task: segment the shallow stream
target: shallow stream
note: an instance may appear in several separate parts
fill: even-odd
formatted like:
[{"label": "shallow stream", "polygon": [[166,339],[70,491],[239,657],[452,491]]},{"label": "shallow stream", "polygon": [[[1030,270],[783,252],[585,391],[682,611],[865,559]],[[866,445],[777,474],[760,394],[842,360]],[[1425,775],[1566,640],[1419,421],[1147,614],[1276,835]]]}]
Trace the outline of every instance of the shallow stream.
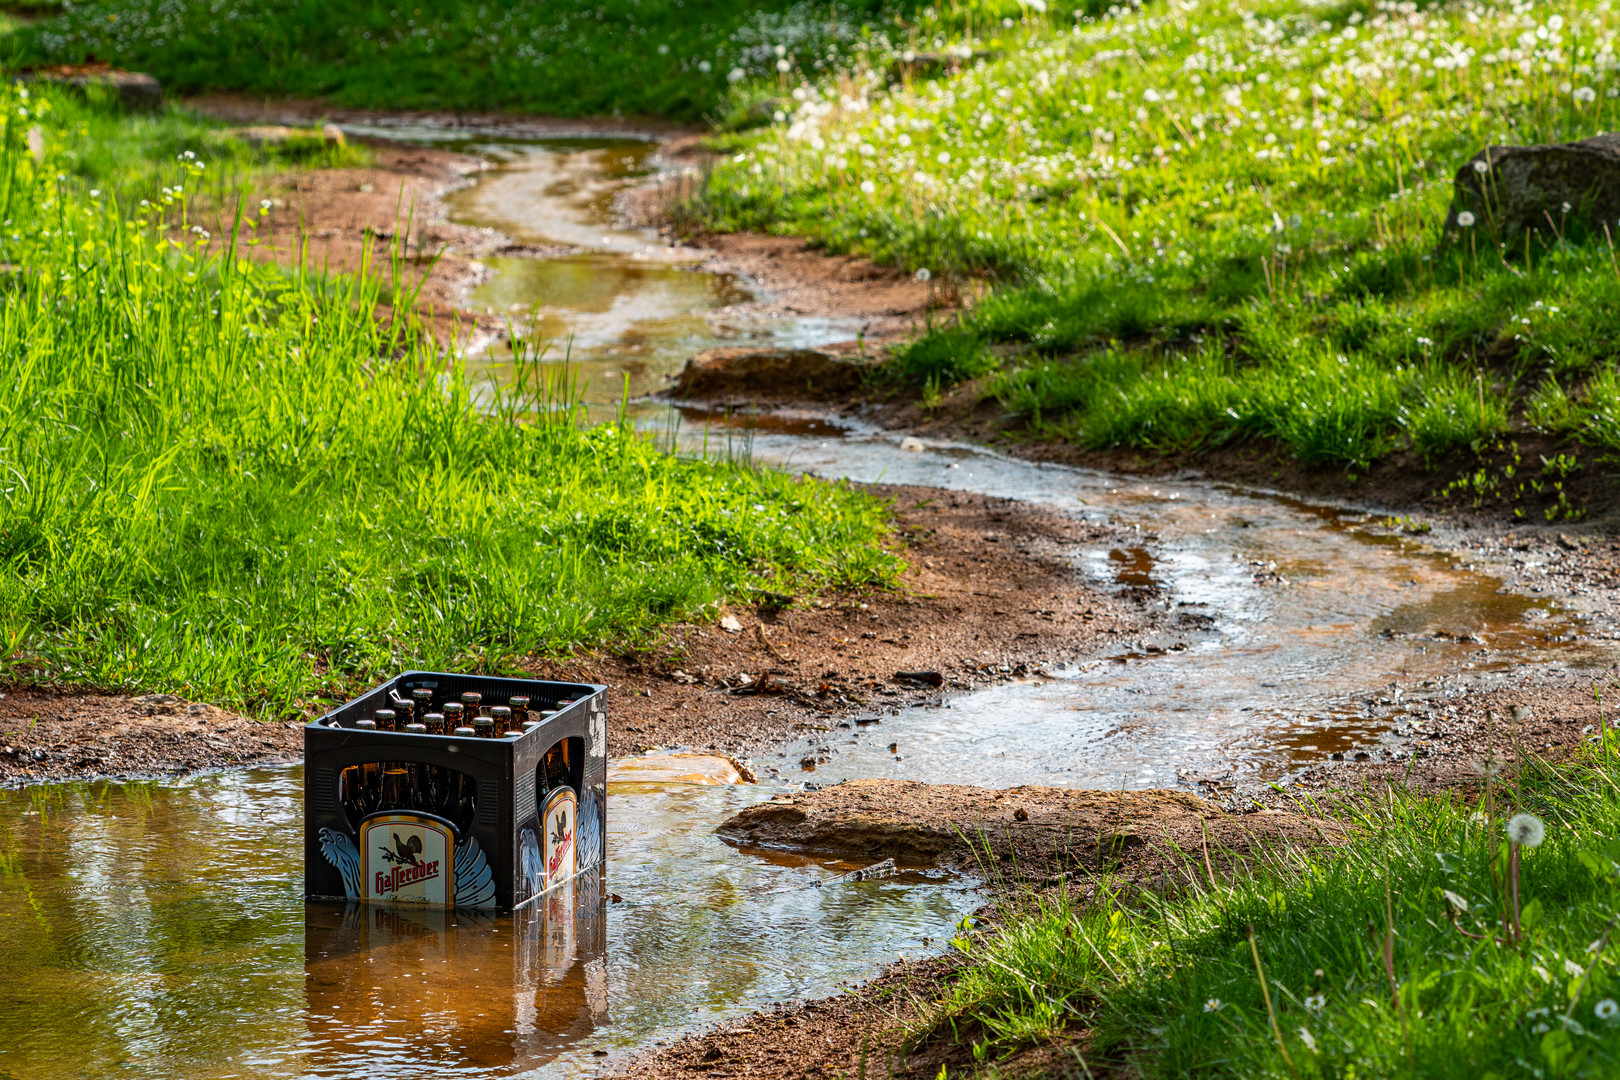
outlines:
[{"label": "shallow stream", "polygon": [[[1100,584],[1164,609],[1164,628],[1085,664],[950,697],[943,707],[896,708],[770,756],[766,784],[719,783],[702,769],[622,762],[610,776],[608,889],[619,896],[600,923],[575,926],[543,909],[503,918],[307,909],[301,895],[301,769],[224,773],[160,783],[66,785],[0,795],[0,1064],[3,1078],[586,1075],[613,1056],[780,999],[831,994],[895,956],[935,948],[976,900],[969,884],[922,870],[858,884],[829,884],[848,865],[731,849],[712,834],[725,816],[800,781],[879,775],[1000,786],[1026,783],[1110,788],[1172,785],[1183,779],[1276,779],[1335,754],[1403,754],[1460,673],[1611,661],[1611,644],[1585,640],[1578,615],[1518,594],[1412,539],[1381,534],[1359,515],[1200,482],[1147,482],[1018,461],[977,448],[939,444],[911,450],[885,432],[813,417],[714,418],[643,399],[635,415],[690,448],[747,454],[757,461],[823,475],[996,494],[1125,528],[1117,545],[1076,545],[1070,557]],[[389,128],[387,133],[483,153],[495,166],[453,202],[458,220],[499,229],[532,251],[488,261],[494,274],[475,299],[553,342],[547,359],[575,366],[596,416],[658,391],[693,351],[716,344],[813,345],[852,336],[835,321],[769,319],[749,281],[705,273],[653,235],[612,225],[613,196],[652,168],[650,143],[621,139],[513,140],[475,133]],[[1049,597],[1010,592],[1007,607],[1042,611]],[[509,357],[480,360],[489,379],[502,378]]]}]

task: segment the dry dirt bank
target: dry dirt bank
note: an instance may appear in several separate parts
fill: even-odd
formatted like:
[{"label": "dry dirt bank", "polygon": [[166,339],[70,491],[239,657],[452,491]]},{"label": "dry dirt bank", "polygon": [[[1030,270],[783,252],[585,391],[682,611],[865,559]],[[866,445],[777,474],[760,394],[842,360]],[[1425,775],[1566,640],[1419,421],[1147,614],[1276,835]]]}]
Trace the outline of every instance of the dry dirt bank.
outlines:
[{"label": "dry dirt bank", "polygon": [[[720,625],[675,625],[656,649],[632,655],[601,654],[529,665],[536,676],[601,682],[610,686],[609,754],[615,756],[649,747],[676,746],[744,755],[817,729],[850,723],[851,717],[1022,674],[1107,649],[1124,635],[1152,634],[1160,620],[1139,594],[1105,595],[1093,589],[1070,561],[1077,545],[1105,540],[1112,532],[1005,500],[925,489],[889,487],[871,489],[893,502],[895,540],[910,564],[897,589],[826,596],[778,610],[771,602],[728,609]],[[0,786],[95,776],[139,776],[298,759],[303,745],[297,725],[259,723],[186,702],[19,688],[0,698]]]}]

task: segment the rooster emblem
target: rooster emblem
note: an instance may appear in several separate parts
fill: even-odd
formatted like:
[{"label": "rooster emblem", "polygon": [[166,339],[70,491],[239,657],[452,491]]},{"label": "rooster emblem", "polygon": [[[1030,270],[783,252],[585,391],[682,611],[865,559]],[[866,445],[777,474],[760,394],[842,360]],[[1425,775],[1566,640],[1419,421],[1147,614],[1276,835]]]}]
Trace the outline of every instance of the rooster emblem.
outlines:
[{"label": "rooster emblem", "polygon": [[393,847],[383,846],[380,850],[386,862],[416,867],[422,864],[417,856],[423,851],[423,841],[419,835],[412,835],[406,840],[402,841],[397,832],[392,834]]}]

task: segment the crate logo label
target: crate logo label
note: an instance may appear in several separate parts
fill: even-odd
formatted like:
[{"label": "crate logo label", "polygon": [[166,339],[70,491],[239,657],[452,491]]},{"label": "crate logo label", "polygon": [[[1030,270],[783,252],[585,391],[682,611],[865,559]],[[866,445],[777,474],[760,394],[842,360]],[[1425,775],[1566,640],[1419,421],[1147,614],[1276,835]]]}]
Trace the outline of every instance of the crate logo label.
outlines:
[{"label": "crate logo label", "polygon": [[571,789],[564,788],[547,798],[543,819],[545,880],[547,888],[573,876],[576,868],[576,832],[578,812],[577,797]]},{"label": "crate logo label", "polygon": [[373,816],[362,823],[359,845],[362,860],[361,883],[365,899],[417,904],[448,905],[454,901],[454,838],[448,825],[412,814],[392,813]]}]

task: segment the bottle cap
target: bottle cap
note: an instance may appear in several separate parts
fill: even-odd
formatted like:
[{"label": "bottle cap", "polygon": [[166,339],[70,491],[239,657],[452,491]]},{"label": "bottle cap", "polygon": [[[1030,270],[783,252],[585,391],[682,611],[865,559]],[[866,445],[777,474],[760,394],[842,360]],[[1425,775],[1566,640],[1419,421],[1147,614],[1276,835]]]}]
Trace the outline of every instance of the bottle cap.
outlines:
[{"label": "bottle cap", "polygon": [[506,706],[493,706],[490,710],[492,716],[498,719],[504,717],[510,717],[511,711],[510,707]]},{"label": "bottle cap", "polygon": [[479,703],[482,699],[482,695],[476,692],[466,692],[461,695],[461,700],[465,703]]},{"label": "bottle cap", "polygon": [[530,699],[525,696],[514,696],[509,699],[509,706],[514,709],[525,709],[529,706]]},{"label": "bottle cap", "polygon": [[377,726],[375,720],[367,718],[356,721],[354,727],[367,730],[375,730]]},{"label": "bottle cap", "polygon": [[406,733],[423,734],[427,734],[427,729],[426,725],[419,723],[412,723],[405,726]]},{"label": "bottle cap", "polygon": [[501,738],[515,739],[523,737],[524,732],[516,730],[509,730],[501,734]]},{"label": "bottle cap", "polygon": [[443,728],[444,716],[442,713],[427,713],[424,717],[424,722],[431,727]]},{"label": "bottle cap", "polygon": [[391,709],[377,709],[374,714],[375,718],[380,721],[385,720],[393,720],[396,716],[396,712]]},{"label": "bottle cap", "polygon": [[543,726],[542,722],[530,720],[524,723],[524,732],[531,731],[539,727]]},{"label": "bottle cap", "polygon": [[445,714],[458,714],[463,712],[463,705],[458,702],[446,702],[443,707]]},{"label": "bottle cap", "polygon": [[476,733],[474,728],[466,726],[460,726],[455,729],[454,734],[459,737],[474,737]]},{"label": "bottle cap", "polygon": [[425,688],[417,688],[412,690],[411,695],[414,699],[421,700],[430,700],[433,695],[432,690]]}]

